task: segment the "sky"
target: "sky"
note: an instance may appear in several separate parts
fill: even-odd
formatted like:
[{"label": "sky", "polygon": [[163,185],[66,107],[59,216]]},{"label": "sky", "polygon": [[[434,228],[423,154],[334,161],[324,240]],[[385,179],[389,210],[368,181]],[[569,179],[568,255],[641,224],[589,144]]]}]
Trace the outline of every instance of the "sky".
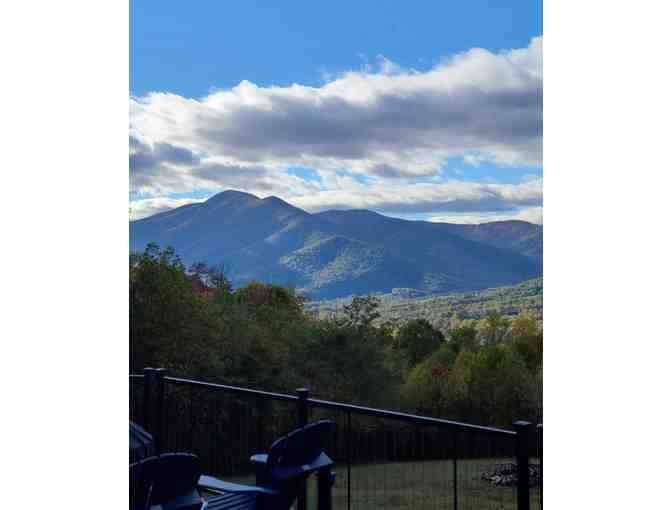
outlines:
[{"label": "sky", "polygon": [[308,211],[362,208],[401,218],[460,223],[474,223],[510,219],[542,223],[542,22],[541,1],[402,2],[303,2],[164,2],[145,0],[131,2],[129,151],[131,218],[136,219],[178,206],[203,200],[227,188],[250,192],[262,198],[274,195]]}]

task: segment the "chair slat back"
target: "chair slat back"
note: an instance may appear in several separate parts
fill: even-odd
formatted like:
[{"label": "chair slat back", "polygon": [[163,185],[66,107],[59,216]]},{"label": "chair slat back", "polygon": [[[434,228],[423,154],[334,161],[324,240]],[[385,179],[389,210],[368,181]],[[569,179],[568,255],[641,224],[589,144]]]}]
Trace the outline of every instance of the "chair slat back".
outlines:
[{"label": "chair slat back", "polygon": [[192,454],[184,453],[169,453],[144,459],[129,466],[130,473],[129,500],[132,509],[144,510],[152,505],[165,505],[179,498],[183,501],[201,501],[197,491],[197,485],[201,474],[198,457]]},{"label": "chair slat back", "polygon": [[158,461],[158,457],[149,457],[137,462],[129,465],[129,500],[131,508],[143,509],[146,507],[153,489],[154,473],[154,468]]},{"label": "chair slat back", "polygon": [[309,424],[288,434],[274,442],[269,451],[262,481],[266,486],[277,489],[283,483],[273,474],[283,468],[309,466],[318,460],[324,452],[327,442],[335,427],[335,423],[330,420],[321,420]]},{"label": "chair slat back", "polygon": [[282,455],[277,463],[277,467],[283,467],[309,465],[313,463],[324,451],[330,435],[333,431],[335,425],[333,421],[327,420],[322,420],[317,422],[311,423],[302,428],[295,431],[286,436],[287,441]]}]

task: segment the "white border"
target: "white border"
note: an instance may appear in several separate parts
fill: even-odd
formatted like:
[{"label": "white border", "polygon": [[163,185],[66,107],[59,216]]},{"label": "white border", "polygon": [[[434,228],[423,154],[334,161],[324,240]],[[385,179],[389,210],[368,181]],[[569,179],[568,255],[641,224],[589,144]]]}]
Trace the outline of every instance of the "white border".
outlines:
[{"label": "white border", "polygon": [[0,204],[2,216],[2,328],[1,415],[3,508],[127,508],[127,447],[128,295],[127,291],[128,235],[128,4],[124,2],[57,1],[4,3],[0,17],[0,44],[2,48],[2,122],[3,184]]}]

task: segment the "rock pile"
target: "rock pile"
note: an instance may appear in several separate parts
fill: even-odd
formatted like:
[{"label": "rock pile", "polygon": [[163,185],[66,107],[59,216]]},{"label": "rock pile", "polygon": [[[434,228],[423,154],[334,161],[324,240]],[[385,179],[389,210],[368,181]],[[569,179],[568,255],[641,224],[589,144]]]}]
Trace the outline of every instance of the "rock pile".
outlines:
[{"label": "rock pile", "polygon": [[[496,486],[507,487],[512,487],[517,485],[517,464],[510,463],[506,464],[500,464],[493,466],[492,471],[482,472],[481,479],[489,482]],[[529,464],[529,487],[538,487],[541,482],[541,476],[539,464]]]}]

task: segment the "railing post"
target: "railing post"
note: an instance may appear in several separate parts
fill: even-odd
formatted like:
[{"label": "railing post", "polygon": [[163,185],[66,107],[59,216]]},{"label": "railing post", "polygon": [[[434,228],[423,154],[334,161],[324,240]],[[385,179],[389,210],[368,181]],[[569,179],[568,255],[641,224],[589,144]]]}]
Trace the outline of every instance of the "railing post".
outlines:
[{"label": "railing post", "polygon": [[166,374],[166,369],[162,368],[156,368],[154,371],[154,375],[156,390],[156,398],[154,411],[155,421],[154,433],[155,449],[157,454],[163,453],[163,448],[164,416],[164,378]]},{"label": "railing post", "polygon": [[318,480],[318,501],[317,510],[332,510],[332,489],[335,479],[335,475],[330,468],[320,470],[317,474]]},{"label": "railing post", "polygon": [[531,422],[521,421],[517,421],[513,423],[516,434],[516,453],[517,475],[517,510],[530,510],[529,468],[529,431],[531,426]]},{"label": "railing post", "polygon": [[539,480],[540,502],[540,506],[543,510],[543,428],[542,424],[538,424],[537,426],[539,462],[540,462],[539,469]]},{"label": "railing post", "polygon": [[352,426],[351,413],[349,410],[347,413],[347,509],[351,510],[351,475],[352,453]]},{"label": "railing post", "polygon": [[154,372],[154,368],[147,367],[143,369],[143,421],[142,425],[147,431],[151,433],[153,428],[153,418],[151,415],[151,400]]},{"label": "railing post", "polygon": [[[300,388],[295,391],[298,397],[297,405],[298,419],[298,426],[301,427],[305,426],[308,422],[308,405],[307,401],[309,397],[309,390],[306,388]],[[298,492],[297,503],[297,510],[307,510],[307,501],[306,480],[302,481]]]},{"label": "railing post", "polygon": [[295,391],[298,397],[298,426],[301,427],[305,426],[308,422],[308,408],[307,401],[309,397],[309,389],[305,388],[300,388]]},{"label": "railing post", "polygon": [[453,509],[456,510],[458,509],[458,446],[457,431],[453,429]]}]

